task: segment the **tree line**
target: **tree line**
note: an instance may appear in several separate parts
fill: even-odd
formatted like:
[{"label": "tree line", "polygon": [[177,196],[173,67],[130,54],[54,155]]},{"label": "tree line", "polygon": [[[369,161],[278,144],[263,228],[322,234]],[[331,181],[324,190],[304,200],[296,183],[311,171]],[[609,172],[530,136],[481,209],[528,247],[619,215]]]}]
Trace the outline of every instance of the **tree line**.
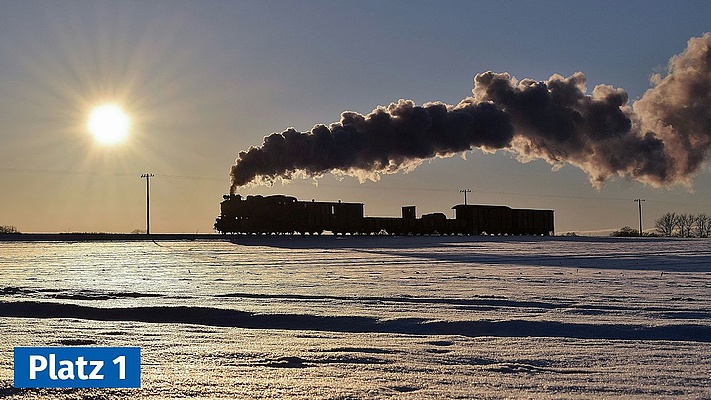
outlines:
[{"label": "tree line", "polygon": [[668,212],[655,221],[655,227],[659,233],[663,236],[690,237],[697,237],[706,238],[711,236],[711,218],[705,214],[701,213],[696,215],[692,214],[677,214]]},{"label": "tree line", "polygon": [[7,225],[0,225],[0,234],[19,234],[20,232],[15,226]]}]

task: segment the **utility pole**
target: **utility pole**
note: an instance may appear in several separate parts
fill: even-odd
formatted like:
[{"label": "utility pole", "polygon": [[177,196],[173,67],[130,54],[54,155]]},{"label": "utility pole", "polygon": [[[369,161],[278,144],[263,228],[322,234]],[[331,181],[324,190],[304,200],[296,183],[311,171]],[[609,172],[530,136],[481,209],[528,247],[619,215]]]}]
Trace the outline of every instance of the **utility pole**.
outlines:
[{"label": "utility pole", "polygon": [[643,236],[642,231],[642,202],[646,201],[645,200],[645,199],[638,198],[633,201],[638,203],[639,211],[639,235],[640,237]]},{"label": "utility pole", "polygon": [[464,194],[464,205],[467,205],[467,193],[471,192],[471,190],[469,189],[463,189],[459,192]]},{"label": "utility pole", "polygon": [[145,178],[146,180],[146,233],[150,235],[150,188],[149,179],[154,176],[154,175],[150,173],[146,173],[142,175],[141,174],[141,178]]}]

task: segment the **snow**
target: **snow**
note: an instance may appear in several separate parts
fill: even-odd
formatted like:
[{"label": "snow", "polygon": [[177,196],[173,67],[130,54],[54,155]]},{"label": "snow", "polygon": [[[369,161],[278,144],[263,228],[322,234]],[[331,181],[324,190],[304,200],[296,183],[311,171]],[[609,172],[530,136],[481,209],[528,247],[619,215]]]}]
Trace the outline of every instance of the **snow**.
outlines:
[{"label": "snow", "polygon": [[[619,398],[711,398],[711,241],[702,239],[541,237],[251,237],[222,241],[144,242],[7,242],[0,251],[0,396],[11,398],[362,398],[536,398],[559,399]],[[142,350],[142,388],[133,390],[12,389],[12,349],[16,346],[69,346],[140,346]]]}]

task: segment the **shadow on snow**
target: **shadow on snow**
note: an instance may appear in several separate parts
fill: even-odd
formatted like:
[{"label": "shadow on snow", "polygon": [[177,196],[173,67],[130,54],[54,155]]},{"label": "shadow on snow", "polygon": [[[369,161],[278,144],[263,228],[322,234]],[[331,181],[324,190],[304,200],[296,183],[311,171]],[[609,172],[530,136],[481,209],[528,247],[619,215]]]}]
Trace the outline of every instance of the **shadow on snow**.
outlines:
[{"label": "shadow on snow", "polygon": [[[498,236],[333,236],[247,236],[233,236],[230,243],[246,246],[260,246],[291,249],[345,249],[385,255],[418,258],[443,262],[491,265],[534,266],[569,268],[587,268],[629,270],[644,270],[670,272],[711,272],[711,241],[704,239],[652,238],[574,237]],[[568,252],[564,254],[543,253],[539,250],[528,252],[492,253],[481,251],[476,244],[493,243],[520,245],[546,243],[561,244]],[[596,245],[611,245],[617,245],[610,253],[591,253],[589,249],[595,249]],[[686,246],[681,254],[669,249]],[[573,246],[579,247],[582,252],[576,253]],[[453,248],[451,252],[445,251],[448,247]]]},{"label": "shadow on snow", "polygon": [[570,323],[551,321],[508,320],[500,321],[432,321],[420,318],[408,318],[388,320],[356,316],[322,316],[291,314],[256,314],[242,311],[202,307],[159,307],[115,308],[109,309],[66,304],[29,302],[0,303],[0,317],[45,318],[74,318],[99,321],[133,321],[151,323],[173,323],[254,329],[301,330],[353,333],[392,333],[416,335],[458,335],[472,337],[488,336],[503,337],[558,337],[588,339],[631,340],[655,340],[711,342],[711,326],[692,324],[681,324],[658,326],[611,324]]}]

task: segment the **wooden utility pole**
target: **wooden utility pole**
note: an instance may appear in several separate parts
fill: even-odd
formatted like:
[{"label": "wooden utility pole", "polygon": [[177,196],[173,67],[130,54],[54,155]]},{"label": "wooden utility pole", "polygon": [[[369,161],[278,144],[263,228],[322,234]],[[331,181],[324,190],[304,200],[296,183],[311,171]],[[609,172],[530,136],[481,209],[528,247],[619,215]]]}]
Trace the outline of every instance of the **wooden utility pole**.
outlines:
[{"label": "wooden utility pole", "polygon": [[141,178],[145,178],[146,180],[146,233],[150,235],[150,188],[149,179],[154,176],[154,175],[150,173],[146,173],[142,175],[141,174]]},{"label": "wooden utility pole", "polygon": [[638,198],[633,201],[638,203],[639,211],[639,235],[640,237],[643,236],[642,225],[642,202],[646,201],[645,200],[645,199]]},{"label": "wooden utility pole", "polygon": [[463,189],[459,192],[464,194],[464,205],[467,205],[467,193],[471,192],[471,190],[469,189]]}]

